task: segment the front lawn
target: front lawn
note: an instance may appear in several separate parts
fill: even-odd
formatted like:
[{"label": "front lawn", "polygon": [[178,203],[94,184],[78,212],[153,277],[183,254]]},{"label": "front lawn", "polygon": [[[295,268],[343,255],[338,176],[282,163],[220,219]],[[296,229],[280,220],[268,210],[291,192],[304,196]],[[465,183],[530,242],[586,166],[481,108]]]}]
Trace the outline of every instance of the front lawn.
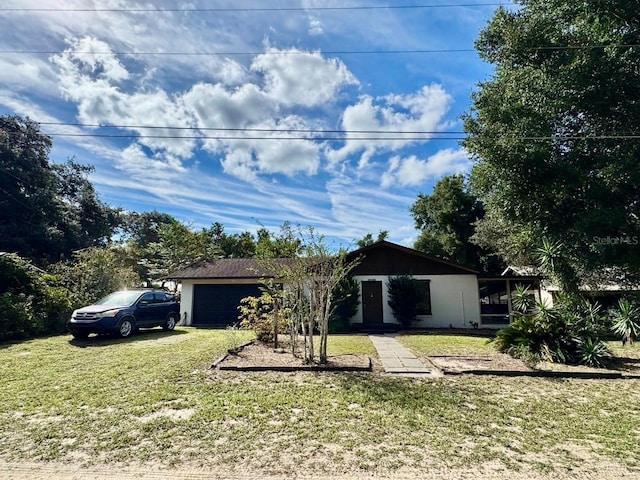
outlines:
[{"label": "front lawn", "polygon": [[[565,380],[463,376],[424,380],[368,374],[330,373],[213,373],[206,368],[228,347],[229,339],[226,331],[179,328],[174,332],[151,332],[126,340],[91,340],[78,343],[65,336],[34,340],[18,344],[0,345],[0,461],[56,461],[79,465],[120,462],[141,465],[171,464],[180,467],[224,468],[248,476],[273,473],[292,475],[308,467],[313,475],[349,473],[358,474],[404,472],[420,477],[423,473],[483,465],[522,472],[555,470],[561,472],[623,468],[637,472],[640,462],[640,385],[634,380]],[[367,336],[331,336],[329,346],[331,353],[372,352]]]}]

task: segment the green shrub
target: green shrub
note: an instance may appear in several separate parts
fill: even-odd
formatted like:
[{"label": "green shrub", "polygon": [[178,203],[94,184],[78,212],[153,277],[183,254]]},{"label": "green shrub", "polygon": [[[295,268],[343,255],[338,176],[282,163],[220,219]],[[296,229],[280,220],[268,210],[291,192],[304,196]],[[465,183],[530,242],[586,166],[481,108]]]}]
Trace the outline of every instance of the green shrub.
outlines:
[{"label": "green shrub", "polygon": [[388,304],[391,307],[395,317],[403,326],[408,327],[416,318],[417,307],[422,298],[422,293],[418,283],[410,275],[398,275],[400,276],[390,277],[387,283],[389,298]]},{"label": "green shrub", "polygon": [[623,298],[619,300],[617,309],[613,309],[612,316],[613,323],[612,326],[612,331],[621,337],[622,344],[633,343],[638,337],[640,333],[640,308],[626,298]]},{"label": "green shrub", "polygon": [[72,260],[58,263],[51,266],[51,270],[63,281],[66,288],[70,293],[74,309],[89,305],[115,291],[137,286],[139,285],[139,279],[133,269],[127,266],[121,254],[118,250],[105,247],[90,247],[75,254]]},{"label": "green shrub", "polygon": [[14,340],[30,338],[36,336],[60,333],[65,332],[65,324],[71,313],[72,308],[69,293],[65,288],[59,285],[58,277],[46,273],[33,265],[28,261],[14,254],[2,254],[0,260],[0,340]]},{"label": "green shrub", "polygon": [[581,340],[578,346],[578,353],[580,356],[580,363],[592,367],[601,368],[605,368],[611,364],[611,355],[605,343],[598,339],[586,338]]},{"label": "green shrub", "polygon": [[[266,342],[270,342],[274,340],[274,301],[271,295],[265,292],[259,297],[248,296],[242,299],[239,308],[239,324],[240,328],[253,330],[258,340]],[[277,325],[279,334],[284,334],[289,332],[289,325],[290,309],[281,307],[278,311]]]},{"label": "green shrub", "polygon": [[338,332],[350,331],[350,319],[358,312],[359,298],[359,283],[351,276],[347,276],[340,281],[332,291],[331,301],[334,308],[329,320],[329,332],[333,333]]},{"label": "green shrub", "polygon": [[515,313],[513,323],[498,332],[493,342],[498,350],[532,363],[542,360],[559,363],[578,364],[600,367],[607,365],[609,353],[601,338],[607,332],[607,323],[599,305],[590,303],[581,297],[573,295],[559,298],[554,309],[543,303],[539,303],[527,313]]}]

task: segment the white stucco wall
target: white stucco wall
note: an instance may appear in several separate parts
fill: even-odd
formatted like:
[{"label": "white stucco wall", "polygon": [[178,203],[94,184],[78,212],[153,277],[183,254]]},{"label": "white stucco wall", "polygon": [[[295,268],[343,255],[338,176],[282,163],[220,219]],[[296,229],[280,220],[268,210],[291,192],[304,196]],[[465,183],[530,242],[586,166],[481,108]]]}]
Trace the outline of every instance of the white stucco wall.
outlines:
[{"label": "white stucco wall", "polygon": [[194,284],[255,284],[260,283],[253,279],[203,279],[191,280],[187,279],[182,281],[182,287],[180,303],[180,311],[181,319],[184,321],[184,325],[192,325],[193,307]]},{"label": "white stucco wall", "polygon": [[[472,328],[471,322],[480,322],[480,314],[478,284],[477,275],[414,275],[413,278],[417,280],[429,280],[432,311],[432,315],[418,317],[419,321],[414,322],[412,326],[420,328]],[[389,298],[387,288],[388,276],[355,276],[360,284],[360,299],[362,299],[362,281],[382,281],[382,302],[384,323],[399,323],[394,316],[391,308],[388,304]],[[351,319],[351,323],[363,323],[361,302],[355,316]]]}]

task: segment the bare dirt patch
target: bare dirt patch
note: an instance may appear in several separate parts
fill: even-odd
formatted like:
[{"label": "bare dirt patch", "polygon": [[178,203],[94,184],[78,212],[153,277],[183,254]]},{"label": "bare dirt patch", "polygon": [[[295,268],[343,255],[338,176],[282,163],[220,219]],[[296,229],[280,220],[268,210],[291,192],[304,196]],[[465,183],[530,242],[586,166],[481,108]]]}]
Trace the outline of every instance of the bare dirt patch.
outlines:
[{"label": "bare dirt patch", "polygon": [[317,363],[312,364],[306,363],[302,357],[303,345],[298,345],[295,357],[291,352],[291,345],[288,340],[279,342],[279,350],[274,349],[273,345],[257,341],[252,342],[242,348],[237,352],[229,353],[217,361],[214,366],[221,370],[246,370],[250,371],[263,370],[297,371],[312,370],[326,370],[359,371],[372,369],[372,361],[368,355],[358,354],[328,355],[328,363],[321,365]]},{"label": "bare dirt patch", "polygon": [[446,373],[462,373],[469,370],[487,370],[516,371],[529,372],[534,370],[520,360],[514,358],[509,355],[496,353],[491,355],[461,355],[439,356],[421,356],[421,361],[433,364],[438,369]]}]

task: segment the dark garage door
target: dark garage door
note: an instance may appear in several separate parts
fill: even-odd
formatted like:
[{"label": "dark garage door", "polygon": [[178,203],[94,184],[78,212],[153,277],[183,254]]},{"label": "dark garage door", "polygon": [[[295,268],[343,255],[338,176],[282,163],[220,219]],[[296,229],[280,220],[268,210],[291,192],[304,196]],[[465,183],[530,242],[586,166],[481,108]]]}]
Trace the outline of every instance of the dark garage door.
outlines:
[{"label": "dark garage door", "polygon": [[238,316],[239,312],[238,307],[241,299],[247,296],[260,296],[261,292],[258,285],[254,284],[241,284],[237,285],[194,285],[194,291],[193,312],[192,325],[199,325],[225,326],[234,324],[238,322]]}]

